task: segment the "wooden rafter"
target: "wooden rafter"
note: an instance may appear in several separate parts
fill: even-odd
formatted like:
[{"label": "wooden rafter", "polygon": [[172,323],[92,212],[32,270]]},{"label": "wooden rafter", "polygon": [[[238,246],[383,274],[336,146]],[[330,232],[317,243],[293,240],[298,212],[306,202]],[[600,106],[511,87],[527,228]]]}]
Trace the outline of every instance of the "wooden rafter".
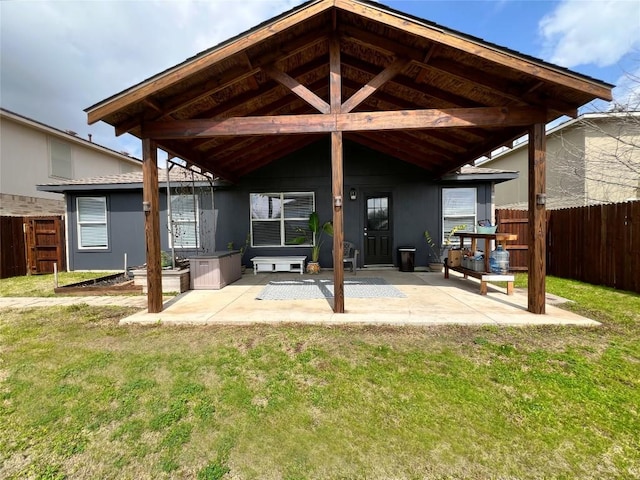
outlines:
[{"label": "wooden rafter", "polygon": [[444,45],[478,57],[508,68],[528,73],[535,77],[569,87],[579,91],[588,92],[599,98],[611,100],[611,90],[596,83],[578,78],[569,72],[551,68],[542,68],[534,62],[504,52],[456,34],[415,22],[409,22],[403,18],[371,4],[364,4],[354,0],[335,0],[335,7],[353,13],[407,33],[412,34],[430,41]]},{"label": "wooden rafter", "polygon": [[287,88],[302,99],[322,113],[330,113],[330,108],[329,104],[320,98],[313,92],[296,80],[284,72],[272,66],[263,67],[263,71],[272,78]]},{"label": "wooden rafter", "polygon": [[382,86],[402,71],[409,62],[407,59],[401,58],[402,59],[397,59],[388,67],[376,76],[342,104],[341,109],[341,113],[349,113],[361,103],[374,93]]}]

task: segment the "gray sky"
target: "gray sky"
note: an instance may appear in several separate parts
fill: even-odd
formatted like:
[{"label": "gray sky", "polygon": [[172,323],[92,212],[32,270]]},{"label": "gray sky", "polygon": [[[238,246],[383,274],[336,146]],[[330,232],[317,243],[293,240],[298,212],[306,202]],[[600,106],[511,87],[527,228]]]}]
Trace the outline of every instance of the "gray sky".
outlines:
[{"label": "gray sky", "polygon": [[[60,129],[70,129],[85,137],[91,133],[95,142],[140,157],[140,141],[132,136],[115,137],[113,127],[100,123],[88,126],[83,110],[188,58],[299,4],[301,0],[215,0],[211,1],[173,0],[136,0],[120,1],[90,0],[0,0],[0,106]],[[470,2],[440,1],[389,1],[382,2],[392,7],[513,49],[566,66],[609,83],[626,83],[634,89],[640,84],[640,0],[590,1],[573,0],[520,2],[507,0]],[[638,81],[627,82],[627,74],[635,75]]]}]

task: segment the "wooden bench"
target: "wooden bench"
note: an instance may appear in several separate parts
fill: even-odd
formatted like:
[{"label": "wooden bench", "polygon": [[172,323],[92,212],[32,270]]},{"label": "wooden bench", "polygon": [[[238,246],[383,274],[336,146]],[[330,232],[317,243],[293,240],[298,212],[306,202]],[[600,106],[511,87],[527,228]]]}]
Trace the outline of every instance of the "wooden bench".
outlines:
[{"label": "wooden bench", "polygon": [[445,280],[449,278],[449,269],[462,273],[466,279],[469,276],[480,279],[481,280],[480,287],[480,295],[487,295],[487,282],[493,282],[500,281],[507,282],[507,295],[513,295],[514,289],[514,284],[515,276],[508,274],[497,274],[485,272],[480,272],[460,267],[450,267],[446,261],[445,263],[444,276]]},{"label": "wooden bench", "polygon": [[251,258],[254,269],[254,276],[259,272],[298,272],[303,275],[304,271],[304,266],[307,256],[259,256]]}]

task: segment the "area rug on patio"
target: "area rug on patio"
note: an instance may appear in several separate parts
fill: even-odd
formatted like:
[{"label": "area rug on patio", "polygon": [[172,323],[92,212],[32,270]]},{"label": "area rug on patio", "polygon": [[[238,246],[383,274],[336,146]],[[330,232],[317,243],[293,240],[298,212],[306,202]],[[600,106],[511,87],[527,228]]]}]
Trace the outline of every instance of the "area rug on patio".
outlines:
[{"label": "area rug on patio", "polygon": [[[270,281],[255,299],[262,300],[288,300],[334,298],[334,285],[332,280],[324,279],[304,279],[300,280]],[[382,278],[344,279],[345,298],[377,298],[392,297],[401,298],[406,296]]]}]

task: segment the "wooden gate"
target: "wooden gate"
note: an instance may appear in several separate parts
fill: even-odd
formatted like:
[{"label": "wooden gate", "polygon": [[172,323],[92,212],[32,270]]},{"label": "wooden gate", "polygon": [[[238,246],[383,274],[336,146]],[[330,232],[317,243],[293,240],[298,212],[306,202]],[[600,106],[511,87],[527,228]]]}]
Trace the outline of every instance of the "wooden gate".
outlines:
[{"label": "wooden gate", "polygon": [[25,248],[25,239],[23,223],[23,217],[12,217],[4,216],[0,218],[0,278],[6,278],[26,275],[27,271],[27,266]]},{"label": "wooden gate", "polygon": [[54,263],[57,263],[58,271],[66,270],[65,253],[65,247],[64,224],[62,217],[29,217],[25,219],[25,228],[27,259],[27,266],[30,274],[54,273]]}]

